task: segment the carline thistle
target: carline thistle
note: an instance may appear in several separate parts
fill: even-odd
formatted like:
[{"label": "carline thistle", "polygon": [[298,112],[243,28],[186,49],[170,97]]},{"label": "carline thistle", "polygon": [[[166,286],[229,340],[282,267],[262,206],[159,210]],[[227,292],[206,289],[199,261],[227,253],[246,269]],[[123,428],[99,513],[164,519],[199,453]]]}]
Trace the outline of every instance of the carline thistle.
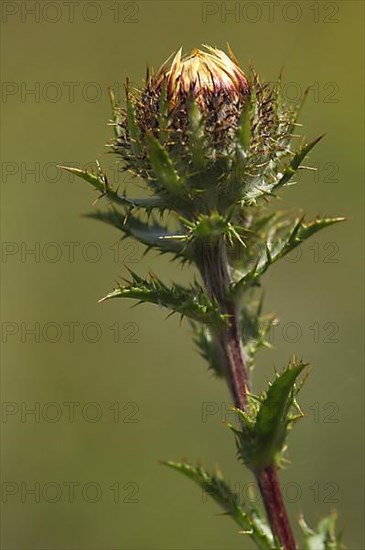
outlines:
[{"label": "carline thistle", "polygon": [[[152,249],[195,266],[200,277],[187,286],[174,283],[168,285],[151,272],[146,278],[130,270],[130,279],[121,283],[102,299],[131,298],[141,303],[154,303],[190,320],[197,347],[212,371],[226,382],[231,394],[240,426],[229,426],[235,436],[237,456],[253,474],[259,487],[267,517],[238,499],[219,472],[210,474],[202,467],[180,462],[164,462],[169,466],[196,481],[261,549],[294,550],[298,547],[291,528],[281,492],[278,471],[284,466],[288,434],[302,414],[296,398],[301,385],[297,381],[306,365],[294,357],[282,371],[277,373],[266,391],[254,396],[250,374],[256,363],[256,351],[268,345],[267,333],[275,319],[262,313],[261,278],[271,266],[321,229],[344,219],[321,216],[307,222],[302,213],[294,216],[278,209],[268,210],[267,206],[282,188],[291,184],[304,159],[320,139],[307,143],[296,135],[301,106],[287,106],[282,95],[281,78],[274,84],[262,83],[253,68],[248,78],[229,48],[229,55],[216,48],[206,46],[185,56],[180,50],[165,62],[157,72],[148,71],[144,84],[133,88],[126,82],[125,106],[118,105],[111,91],[114,138],[110,146],[123,168],[145,183],[146,197],[132,197],[114,188],[98,163],[96,172],[68,167],[62,167],[89,182],[107,201],[107,208],[94,212],[89,216],[114,226],[124,238],[132,237]],[[319,544],[325,550],[344,548],[335,532],[335,514],[320,521],[316,531],[310,529],[301,518],[300,523],[304,536],[303,548],[313,550]]]}]

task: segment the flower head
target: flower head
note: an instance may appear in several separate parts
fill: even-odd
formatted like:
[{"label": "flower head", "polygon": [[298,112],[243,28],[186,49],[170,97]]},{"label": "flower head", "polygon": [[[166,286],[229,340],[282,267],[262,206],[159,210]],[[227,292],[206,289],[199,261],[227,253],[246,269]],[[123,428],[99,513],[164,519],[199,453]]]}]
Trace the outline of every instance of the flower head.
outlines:
[{"label": "flower head", "polygon": [[280,81],[276,84],[261,83],[256,73],[252,69],[249,82],[231,51],[227,54],[215,48],[206,46],[184,56],[180,49],[156,71],[148,71],[145,83],[137,88],[126,87],[126,108],[113,105],[113,119],[116,137],[112,145],[113,151],[122,157],[127,170],[149,182],[154,192],[166,198],[174,189],[174,196],[168,207],[181,210],[187,220],[192,212],[232,212],[232,206],[253,205],[260,197],[272,194],[276,187],[284,184],[292,173],[291,162],[296,170],[299,157],[292,148],[292,137],[298,111],[283,104],[280,93]]},{"label": "flower head", "polygon": [[209,105],[209,100],[212,95],[223,94],[231,101],[242,101],[249,90],[247,78],[232,54],[229,58],[224,52],[218,49],[206,46],[206,51],[196,49],[189,55],[182,57],[182,48],[176,53],[171,63],[169,61],[165,62],[150,82],[156,93],[165,83],[167,87],[167,96],[172,105],[177,106],[184,101],[187,95],[193,95],[200,107],[204,109]]},{"label": "flower head", "polygon": [[[204,125],[207,138],[207,146],[219,151],[229,148],[240,118],[241,111],[249,93],[249,85],[245,75],[231,51],[229,56],[222,51],[205,45],[205,51],[196,48],[191,54],[183,56],[181,48],[173,57],[168,59],[156,73],[148,74],[145,87],[142,91],[138,115],[139,124],[142,131],[153,131],[156,136],[161,125],[162,109],[167,117],[165,126],[168,130],[172,140],[179,141],[186,138],[191,118],[192,102],[196,104],[204,119]],[[175,131],[179,132],[177,137]]]}]

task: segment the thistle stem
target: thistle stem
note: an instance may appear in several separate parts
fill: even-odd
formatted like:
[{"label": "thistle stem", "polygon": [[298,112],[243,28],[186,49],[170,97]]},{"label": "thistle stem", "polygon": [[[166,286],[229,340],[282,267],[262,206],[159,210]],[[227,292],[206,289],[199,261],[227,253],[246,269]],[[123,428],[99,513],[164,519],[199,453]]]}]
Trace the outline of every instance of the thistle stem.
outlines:
[{"label": "thistle stem", "polygon": [[[196,244],[195,253],[196,263],[203,279],[206,291],[211,300],[216,301],[219,305],[221,312],[229,315],[229,322],[226,328],[217,331],[215,335],[220,344],[224,361],[226,377],[236,407],[242,410],[247,411],[247,394],[250,390],[250,384],[247,358],[243,349],[238,307],[234,300],[228,298],[228,291],[232,280],[229,270],[226,247],[223,238],[218,238],[214,241]],[[277,468],[273,464],[263,470],[255,473],[256,480],[258,484],[271,528],[284,550],[296,550],[295,540],[290,525],[281,491]]]},{"label": "thistle stem", "polygon": [[196,244],[196,262],[203,279],[207,293],[211,300],[217,302],[222,313],[229,315],[229,325],[215,331],[215,336],[219,341],[224,358],[224,366],[226,373],[226,378],[233,396],[236,407],[245,410],[247,405],[247,392],[249,388],[248,372],[246,366],[247,360],[242,346],[239,325],[239,319],[236,304],[227,298],[227,291],[231,282],[228,266],[225,243],[221,238],[213,242]]},{"label": "thistle stem", "polygon": [[277,468],[273,463],[267,468],[256,474],[256,478],[271,527],[279,540],[284,550],[296,550],[296,545],[287,514],[281,491]]}]

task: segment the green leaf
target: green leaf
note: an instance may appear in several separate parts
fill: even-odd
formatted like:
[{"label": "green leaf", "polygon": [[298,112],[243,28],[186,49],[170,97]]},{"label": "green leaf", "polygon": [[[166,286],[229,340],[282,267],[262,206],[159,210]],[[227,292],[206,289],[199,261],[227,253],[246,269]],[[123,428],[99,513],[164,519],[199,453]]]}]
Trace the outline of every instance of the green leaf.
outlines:
[{"label": "green leaf", "polygon": [[270,265],[282,258],[288,254],[307,239],[322,229],[345,220],[345,218],[317,218],[309,223],[305,223],[303,217],[295,219],[292,225],[284,232],[280,230],[280,222],[276,219],[276,227],[277,231],[271,231],[271,235],[270,239],[264,243],[265,247],[265,253],[260,259],[255,271],[255,277],[260,277],[267,269]]},{"label": "green leaf", "polygon": [[122,195],[115,193],[111,198],[108,193],[107,195],[110,199],[118,204],[129,207],[130,209],[135,208],[145,210],[148,214],[153,210],[157,210],[162,213],[167,207],[166,203],[159,197],[149,197],[143,198],[129,197],[124,194]]},{"label": "green leaf", "polygon": [[303,242],[308,238],[322,229],[334,224],[342,222],[348,220],[344,217],[333,217],[319,218],[319,217],[308,223],[302,223],[298,229],[296,237],[297,241],[299,241],[299,244]]},{"label": "green leaf", "polygon": [[124,194],[121,195],[111,187],[105,174],[101,169],[99,162],[96,160],[97,174],[89,169],[83,170],[73,167],[59,166],[59,168],[71,173],[89,183],[97,190],[101,193],[101,197],[106,197],[110,202],[131,208],[138,208],[143,209],[149,212],[154,209],[156,209],[162,212],[168,207],[161,197],[134,198],[128,197]]},{"label": "green leaf", "polygon": [[58,167],[66,171],[75,175],[91,184],[92,186],[103,194],[106,192],[107,184],[106,176],[101,172],[94,174],[91,170],[87,169],[88,170],[83,170],[78,168],[58,165]]},{"label": "green leaf", "polygon": [[243,533],[249,535],[260,550],[275,550],[277,547],[274,542],[273,537],[265,519],[259,516],[257,510],[251,509],[246,509],[240,504],[238,496],[224,480],[219,472],[213,475],[204,470],[200,465],[196,467],[186,463],[167,461],[161,463],[181,473],[195,482],[222,507],[226,514],[230,516],[238,525]]},{"label": "green leaf", "polygon": [[115,209],[111,209],[107,211],[101,210],[87,214],[85,217],[98,220],[106,223],[122,231],[125,236],[130,236],[147,246],[147,249],[156,248],[162,253],[172,253],[176,258],[180,256],[182,260],[189,260],[188,250],[184,245],[183,241],[173,238],[175,235],[170,232],[167,228],[159,223],[156,219],[152,218],[145,222],[140,220],[130,212],[123,215]]},{"label": "green leaf", "polygon": [[306,365],[303,363],[295,364],[294,361],[289,367],[276,377],[275,381],[271,384],[257,414],[255,428],[255,433],[259,443],[259,449],[261,468],[270,465],[282,451],[285,441],[289,425],[293,418],[289,416],[289,412],[294,403],[296,391],[295,386],[295,381]]},{"label": "green leaf", "polygon": [[289,165],[284,172],[283,176],[280,179],[274,186],[274,189],[278,189],[287,183],[295,173],[303,160],[307,155],[314,147],[324,136],[324,134],[310,143],[305,145],[296,152],[292,160]]},{"label": "green leaf", "polygon": [[217,327],[224,326],[227,321],[226,316],[220,313],[218,307],[212,304],[202,288],[197,285],[187,288],[174,283],[169,288],[159,279],[151,273],[148,280],[139,276],[129,269],[133,281],[127,281],[127,285],[120,285],[114,290],[101,299],[100,302],[114,298],[130,298],[138,300],[138,303],[144,303],[149,302],[170,309],[172,314],[175,313],[180,314],[181,318],[187,317],[197,322],[204,323]]},{"label": "green leaf", "polygon": [[271,265],[287,255],[307,239],[319,231],[329,226],[347,220],[343,217],[329,218],[317,218],[309,222],[304,222],[303,217],[295,219],[289,226],[287,219],[282,223],[276,216],[270,219],[271,222],[264,235],[257,235],[257,240],[251,237],[247,245],[248,250],[254,250],[259,253],[253,265],[246,259],[245,263],[248,267],[245,272],[232,286],[232,295],[241,293],[250,286],[258,286],[260,278],[267,270]]},{"label": "green leaf", "polygon": [[302,417],[302,413],[294,415],[291,411],[292,407],[298,407],[295,400],[298,389],[295,385],[296,379],[306,366],[303,362],[296,363],[294,359],[281,374],[277,374],[273,383],[269,384],[269,390],[259,398],[251,401],[246,412],[236,409],[242,422],[242,431],[229,426],[235,434],[239,455],[247,466],[256,473],[274,463],[280,466],[288,432],[295,421]]},{"label": "green leaf", "polygon": [[194,331],[194,341],[201,355],[208,363],[209,369],[212,370],[217,377],[222,378],[225,376],[225,372],[224,367],[225,361],[220,344],[219,343],[211,328],[211,327],[199,324],[191,323]]},{"label": "green leaf", "polygon": [[153,135],[149,133],[146,137],[150,160],[157,185],[162,186],[163,190],[169,194],[172,197],[176,198],[187,197],[187,189],[183,181],[179,176],[173,165],[173,164],[167,152],[158,140]]},{"label": "green leaf", "polygon": [[346,548],[341,541],[341,536],[336,534],[336,525],[337,515],[334,510],[330,515],[320,520],[317,526],[317,530],[314,531],[308,527],[303,517],[300,517],[299,522],[301,528],[305,536],[303,550],[343,550]]}]

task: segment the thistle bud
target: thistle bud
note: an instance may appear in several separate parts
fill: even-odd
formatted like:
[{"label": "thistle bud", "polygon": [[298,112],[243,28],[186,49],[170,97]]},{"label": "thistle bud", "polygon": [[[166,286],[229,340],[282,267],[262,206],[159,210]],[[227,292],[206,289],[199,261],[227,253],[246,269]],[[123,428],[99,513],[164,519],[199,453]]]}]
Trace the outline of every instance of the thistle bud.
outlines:
[{"label": "thistle bud", "polygon": [[113,105],[116,138],[113,143],[113,151],[123,158],[124,168],[145,180],[154,194],[158,195],[166,208],[182,213],[187,220],[197,213],[214,212],[225,213],[240,212],[243,206],[252,206],[261,198],[266,198],[288,182],[314,143],[295,150],[292,144],[293,131],[300,108],[286,106],[282,100],[280,79],[273,85],[261,82],[253,69],[249,82],[231,51],[227,53],[205,45],[204,50],[197,49],[188,55],[182,55],[181,49],[155,72],[148,71],[145,83],[141,87],[133,89],[126,85],[126,108]]},{"label": "thistle bud", "polygon": [[249,92],[248,80],[230,51],[231,58],[221,50],[206,46],[206,51],[195,49],[190,55],[182,56],[182,48],[177,52],[172,60],[167,60],[155,74],[148,75],[145,89],[143,93],[140,115],[140,121],[144,130],[157,129],[156,116],[161,110],[161,100],[166,99],[167,104],[168,126],[173,134],[174,129],[180,132],[183,139],[189,126],[189,110],[192,104],[196,104],[204,118],[206,132],[210,134],[216,147],[223,146],[227,141],[227,137],[237,126],[242,108]]},{"label": "thistle bud", "polygon": [[231,51],[227,54],[215,48],[205,46],[204,50],[197,49],[188,55],[182,55],[181,49],[155,72],[148,70],[145,83],[139,88],[131,89],[127,83],[126,90],[126,109],[115,108],[114,119],[116,126],[116,139],[113,145],[115,152],[123,157],[128,169],[148,180],[158,177],[152,167],[149,143],[151,136],[160,143],[176,165],[182,169],[181,176],[190,181],[189,174],[194,173],[197,177],[188,184],[201,188],[205,185],[203,181],[210,183],[223,173],[229,171],[237,146],[237,139],[243,108],[249,100],[250,88],[246,77]]}]

